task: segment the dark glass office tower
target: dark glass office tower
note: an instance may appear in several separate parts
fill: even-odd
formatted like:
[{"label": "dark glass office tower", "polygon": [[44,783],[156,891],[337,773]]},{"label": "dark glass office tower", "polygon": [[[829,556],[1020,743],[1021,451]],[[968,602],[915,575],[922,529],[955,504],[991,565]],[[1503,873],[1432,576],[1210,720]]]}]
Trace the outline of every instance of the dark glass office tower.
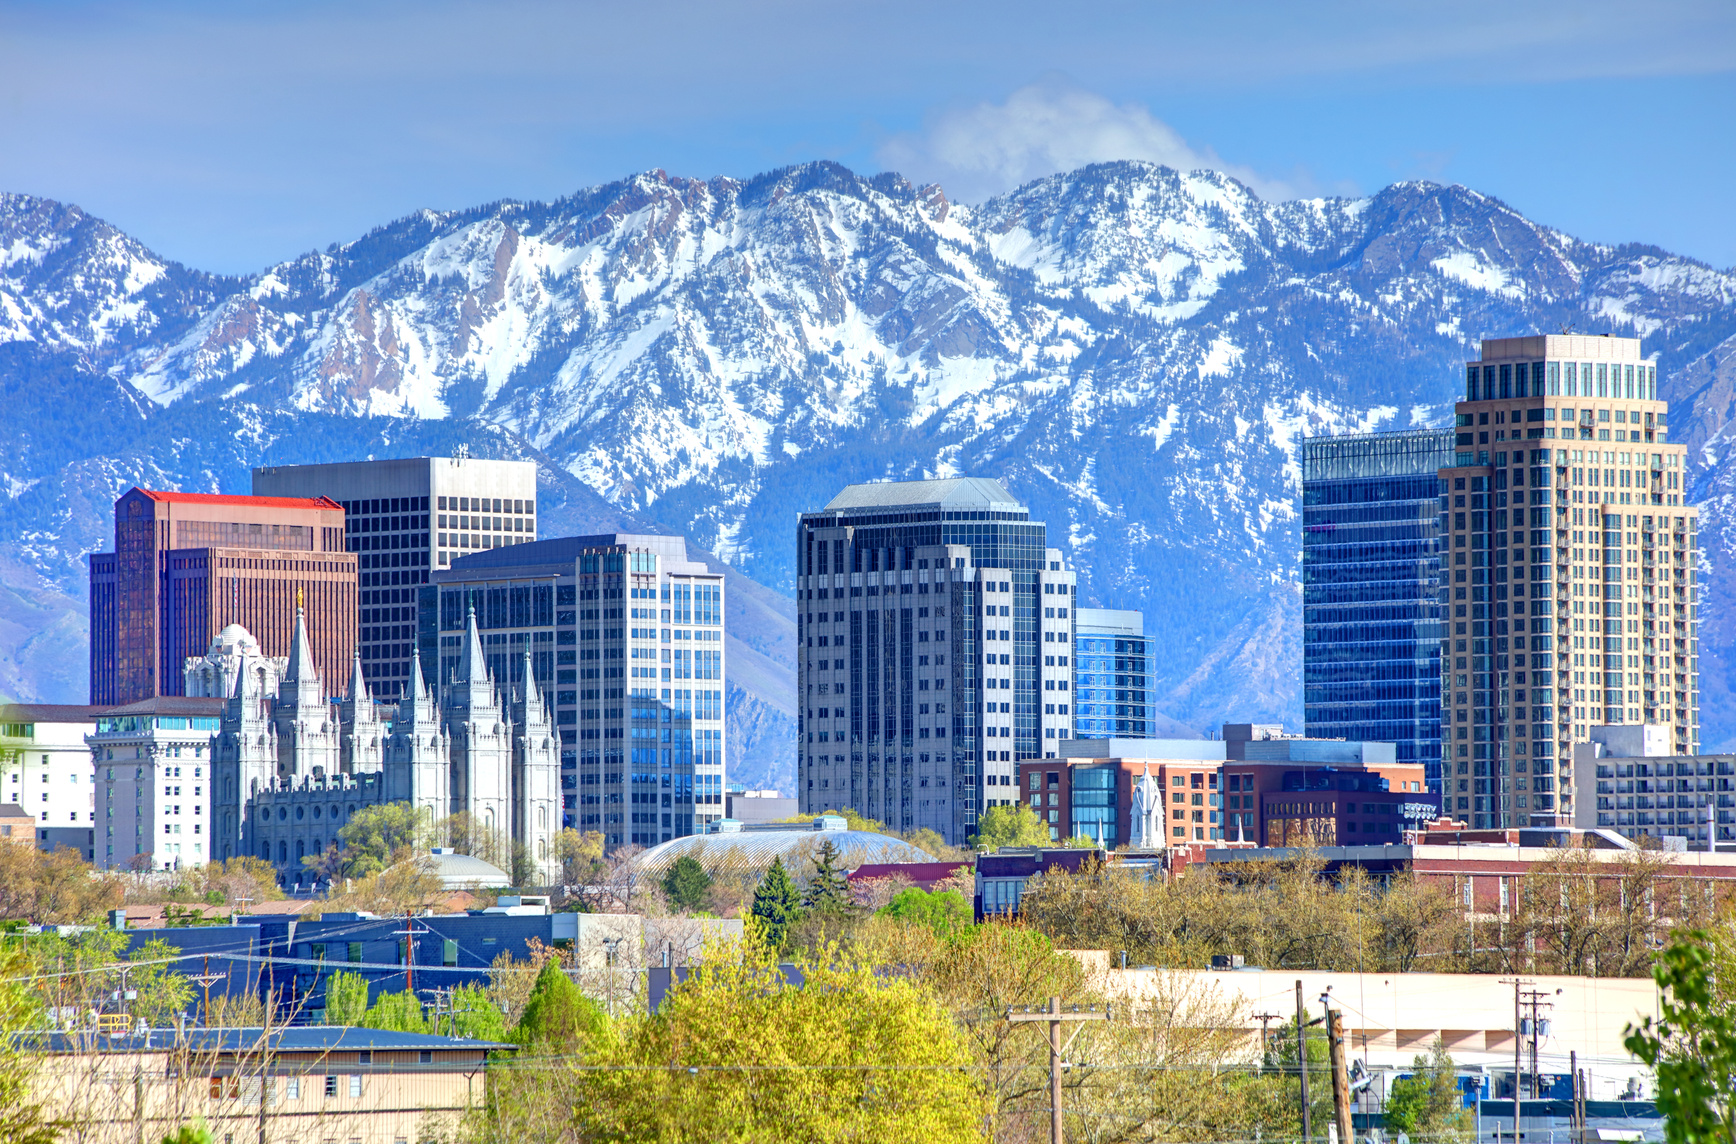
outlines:
[{"label": "dark glass office tower", "polygon": [[983,808],[1018,800],[1017,762],[1052,755],[1071,732],[1072,573],[1046,541],[1046,528],[992,479],[959,479],[850,485],[821,510],[802,514],[797,529],[797,605],[800,641],[798,797],[804,812],[847,807],[899,829],[930,828],[955,845],[965,842]]},{"label": "dark glass office tower", "polygon": [[1453,462],[1454,431],[1443,429],[1314,438],[1303,441],[1303,570],[1305,724],[1308,737],[1395,743],[1397,763],[1423,763],[1430,791],[1441,791],[1441,628],[1438,471]]}]

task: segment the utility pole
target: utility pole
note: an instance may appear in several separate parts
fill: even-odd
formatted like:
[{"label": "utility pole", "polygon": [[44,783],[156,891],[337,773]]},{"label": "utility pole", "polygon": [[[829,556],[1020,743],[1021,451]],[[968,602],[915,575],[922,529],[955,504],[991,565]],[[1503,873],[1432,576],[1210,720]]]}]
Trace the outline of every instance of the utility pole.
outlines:
[{"label": "utility pole", "polygon": [[1305,1009],[1303,1002],[1303,985],[1301,980],[1297,980],[1295,985],[1296,1003],[1296,1034],[1299,1070],[1303,1136],[1303,1144],[1312,1144],[1311,1123],[1311,1112],[1307,1070]]},{"label": "utility pole", "polygon": [[1521,1034],[1522,1018],[1521,1014],[1522,998],[1522,987],[1531,983],[1517,977],[1512,979],[1500,979],[1500,983],[1514,985],[1514,1028],[1515,1040],[1514,1057],[1515,1067],[1513,1101],[1513,1115],[1514,1119],[1513,1144],[1519,1144],[1520,1132],[1522,1053],[1523,1039]]},{"label": "utility pole", "polygon": [[1060,996],[1051,996],[1047,1010],[1033,1012],[1015,1013],[1009,1010],[1005,1018],[1011,1023],[1044,1022],[1049,1023],[1051,1111],[1051,1144],[1063,1144],[1061,1065],[1062,1046],[1060,1035],[1061,1023],[1100,1020],[1109,1020],[1109,1011],[1082,1011],[1062,1012]]},{"label": "utility pole", "polygon": [[1570,1130],[1574,1144],[1579,1144],[1582,1127],[1580,1121],[1581,1106],[1580,1101],[1579,1071],[1577,1064],[1577,1053],[1574,1049],[1570,1054],[1570,1079],[1572,1087]]},{"label": "utility pole", "polygon": [[211,974],[209,966],[209,955],[203,958],[203,972],[189,979],[203,988],[203,1006],[201,1012],[201,1017],[204,1024],[209,1026],[209,990],[211,985],[224,979],[226,975],[222,974]]},{"label": "utility pole", "polygon": [[1530,1043],[1530,1060],[1532,1075],[1532,1099],[1541,1099],[1540,1082],[1539,1049],[1540,1026],[1540,1008],[1553,1008],[1553,1003],[1541,1000],[1548,994],[1540,990],[1529,990],[1524,993],[1525,999],[1531,1010]]},{"label": "utility pole", "polygon": [[1269,1056],[1269,1022],[1278,1018],[1282,1015],[1274,1013],[1263,1012],[1251,1015],[1262,1022],[1261,1040],[1262,1046],[1262,1064],[1266,1062]]},{"label": "utility pole", "polygon": [[1350,1107],[1350,1096],[1341,1012],[1330,1007],[1329,998],[1323,996],[1334,1102],[1338,1144],[1352,1144],[1354,1140]]}]

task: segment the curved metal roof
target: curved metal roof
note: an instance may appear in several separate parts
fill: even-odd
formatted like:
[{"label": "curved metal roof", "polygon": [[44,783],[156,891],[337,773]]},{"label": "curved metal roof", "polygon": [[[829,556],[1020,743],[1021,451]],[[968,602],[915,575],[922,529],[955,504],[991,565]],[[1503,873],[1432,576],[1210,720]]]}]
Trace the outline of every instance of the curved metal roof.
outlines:
[{"label": "curved metal roof", "polygon": [[684,837],[661,843],[640,853],[631,861],[637,874],[660,875],[681,856],[691,856],[708,868],[720,866],[767,867],[779,856],[795,875],[804,873],[822,842],[830,841],[840,850],[840,866],[845,869],[872,863],[930,862],[931,855],[893,836],[864,831],[820,830],[804,826],[786,830],[755,830]]}]

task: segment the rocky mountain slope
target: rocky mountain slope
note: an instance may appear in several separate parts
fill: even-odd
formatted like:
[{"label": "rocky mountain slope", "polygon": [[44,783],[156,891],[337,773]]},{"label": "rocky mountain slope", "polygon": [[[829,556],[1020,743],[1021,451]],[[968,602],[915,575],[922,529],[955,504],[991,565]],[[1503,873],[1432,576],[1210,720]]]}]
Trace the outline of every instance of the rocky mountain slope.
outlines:
[{"label": "rocky mountain slope", "polygon": [[[55,417],[27,427],[23,449],[0,459],[0,515],[24,541],[4,582],[49,585],[67,601],[82,595],[77,556],[101,538],[100,511],[118,483],[143,477],[195,487],[243,488],[245,463],[442,447],[461,438],[534,457],[580,510],[679,531],[775,594],[790,588],[792,517],[854,480],[965,473],[998,476],[1028,501],[1080,568],[1087,599],[1144,610],[1160,639],[1163,713],[1202,730],[1224,717],[1300,719],[1297,440],[1311,434],[1439,420],[1478,337],[1560,329],[1642,335],[1699,449],[1699,481],[1719,544],[1736,545],[1736,479],[1726,473],[1736,408],[1736,276],[1649,247],[1584,244],[1463,187],[1400,183],[1368,198],[1265,203],[1229,176],[1131,163],[1098,165],[1038,181],[975,208],[950,203],[940,189],[820,163],[738,180],[693,181],[653,171],[551,203],[500,202],[458,213],[423,212],[243,280],[212,277],[168,263],[77,207],[0,195],[0,342],[0,391],[65,393]],[[756,623],[736,630],[764,659],[741,657],[744,737],[770,766],[786,766],[792,631],[777,594]],[[1711,619],[1706,634],[1706,744],[1736,740],[1728,654],[1736,623]],[[58,644],[75,637],[59,602],[28,609],[29,588],[0,599],[0,626]],[[65,694],[33,650],[0,667],[19,691]],[[1714,561],[1712,596],[1725,589],[1725,564]]]}]

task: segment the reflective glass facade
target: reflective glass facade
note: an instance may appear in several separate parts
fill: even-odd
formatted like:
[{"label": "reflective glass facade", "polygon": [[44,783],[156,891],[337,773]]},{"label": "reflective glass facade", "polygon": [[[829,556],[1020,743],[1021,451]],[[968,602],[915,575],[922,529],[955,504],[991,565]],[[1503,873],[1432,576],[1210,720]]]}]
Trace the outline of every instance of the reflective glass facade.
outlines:
[{"label": "reflective glass facade", "polygon": [[1083,608],[1078,610],[1075,634],[1075,738],[1150,738],[1155,732],[1155,706],[1151,683],[1151,653],[1138,613]]},{"label": "reflective glass facade", "polygon": [[1314,438],[1303,442],[1303,510],[1304,698],[1307,736],[1395,744],[1398,763],[1423,763],[1429,790],[1441,790],[1440,643],[1443,634],[1438,593],[1441,583],[1438,518],[1438,470],[1453,462],[1454,431],[1447,429]]}]

